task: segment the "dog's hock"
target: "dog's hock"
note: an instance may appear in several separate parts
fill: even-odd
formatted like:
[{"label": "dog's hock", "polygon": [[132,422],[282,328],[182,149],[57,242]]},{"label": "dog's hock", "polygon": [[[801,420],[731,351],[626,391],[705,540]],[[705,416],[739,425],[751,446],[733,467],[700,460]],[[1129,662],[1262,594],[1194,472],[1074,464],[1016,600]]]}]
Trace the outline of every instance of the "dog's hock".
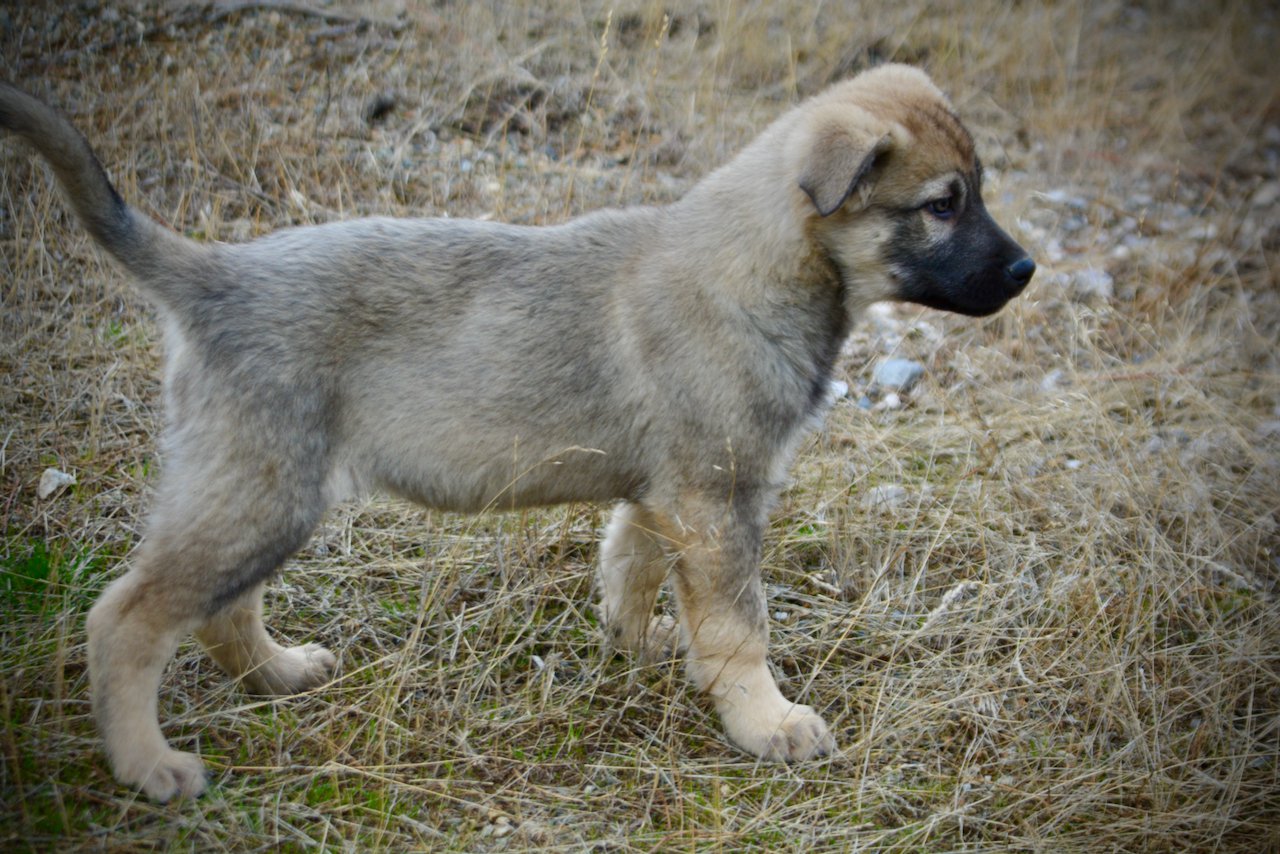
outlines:
[{"label": "dog's hock", "polygon": [[806,144],[798,184],[812,202],[820,216],[827,217],[839,210],[859,190],[868,189],[871,174],[877,160],[893,147],[893,138],[889,133],[877,134],[868,129],[865,122],[841,121],[838,117],[828,116],[811,131]]}]

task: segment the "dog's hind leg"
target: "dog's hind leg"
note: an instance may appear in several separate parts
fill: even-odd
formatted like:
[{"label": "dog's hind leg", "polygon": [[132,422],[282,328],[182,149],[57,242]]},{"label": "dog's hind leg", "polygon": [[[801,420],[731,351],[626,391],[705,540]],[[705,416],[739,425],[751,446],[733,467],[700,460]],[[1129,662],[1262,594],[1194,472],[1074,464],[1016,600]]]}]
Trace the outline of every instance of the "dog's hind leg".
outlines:
[{"label": "dog's hind leg", "polygon": [[[219,447],[192,442],[189,454],[176,454],[163,480],[145,535],[128,573],[110,585],[91,610],[87,621],[89,671],[94,712],[117,778],[159,801],[198,794],[206,787],[202,764],[196,756],[170,749],[159,728],[157,698],[162,672],[183,637],[203,627],[205,637],[224,636],[237,625],[252,641],[250,663],[260,664],[265,635],[255,608],[262,584],[305,540],[325,508],[319,475],[309,476],[316,466],[280,453],[264,463],[264,447]],[[307,664],[305,681],[313,684],[326,661],[322,654],[303,648]],[[284,665],[262,670],[286,688],[296,688],[298,680],[280,679],[283,671],[298,669]],[[285,661],[296,666],[296,654],[285,651]]]},{"label": "dog's hind leg", "polygon": [[170,749],[158,725],[158,690],[163,671],[182,638],[195,626],[190,590],[163,584],[161,564],[165,556],[143,545],[135,559],[134,568],[113,583],[101,595],[88,615],[88,662],[94,713],[117,779],[143,790],[151,799],[165,801],[175,796],[195,796],[206,788],[203,765],[197,756]]},{"label": "dog's hind leg", "polygon": [[767,665],[767,607],[758,571],[765,515],[740,497],[728,500],[732,507],[716,506],[716,501],[683,500],[674,514],[659,513],[666,535],[680,544],[674,579],[682,632],[688,643],[687,667],[695,686],[712,696],[729,739],[749,753],[769,761],[801,760],[832,752],[836,746],[825,721],[811,707],[790,702],[781,693]]},{"label": "dog's hind leg", "polygon": [[670,559],[661,541],[656,522],[651,513],[641,505],[627,502],[616,508],[607,528],[601,550],[598,578],[601,596],[601,617],[613,642],[618,647],[650,661],[668,658],[678,650],[678,629],[672,617],[654,615],[654,605],[670,565]]},{"label": "dog's hind leg", "polygon": [[262,619],[263,585],[259,584],[194,631],[195,635],[210,655],[227,674],[239,680],[250,692],[265,695],[286,695],[301,692],[325,683],[333,676],[337,662],[332,653],[317,644],[308,644],[287,648],[274,641],[267,632]]}]

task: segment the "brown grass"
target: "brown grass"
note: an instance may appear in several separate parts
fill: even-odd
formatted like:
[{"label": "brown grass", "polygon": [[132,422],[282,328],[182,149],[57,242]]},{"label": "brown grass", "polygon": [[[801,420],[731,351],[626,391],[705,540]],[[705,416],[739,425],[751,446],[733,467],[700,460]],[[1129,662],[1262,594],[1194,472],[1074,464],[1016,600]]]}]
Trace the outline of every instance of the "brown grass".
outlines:
[{"label": "brown grass", "polygon": [[[643,668],[605,654],[589,604],[599,507],[461,519],[377,499],[338,508],[269,596],[272,626],[284,638],[328,644],[344,661],[340,681],[303,698],[258,701],[229,686],[194,646],[183,647],[160,696],[166,733],[207,758],[217,785],[199,802],[154,807],[111,781],[88,717],[82,617],[135,542],[156,460],[158,333],[147,307],[69,218],[43,169],[14,145],[0,142],[0,612],[0,844],[7,848],[575,850],[1280,851],[1280,519],[1280,201],[1280,111],[1273,60],[1280,27],[1271,4],[894,3],[846,14],[838,3],[593,3],[305,3],[199,7],[146,3],[0,6],[0,74],[60,103],[94,143],[125,196],[190,234],[234,240],[286,225],[363,214],[443,214],[545,223],[600,206],[672,200],[796,98],[883,58],[923,63],[952,95],[980,139],[994,212],[1032,247],[1042,267],[1027,297],[985,323],[896,307],[859,326],[840,368],[853,390],[802,452],[766,549],[776,666],[792,692],[825,709],[843,748],[833,759],[789,767],[758,766],[724,747],[713,714],[672,665]],[[929,373],[901,408],[859,409],[874,361],[890,351],[925,363]],[[49,466],[74,474],[78,483],[42,501],[35,487]],[[1111,276],[1111,296],[1081,293],[1099,270]],[[868,503],[876,487],[897,487],[897,503]],[[366,116],[380,96],[391,108],[372,124]]]}]

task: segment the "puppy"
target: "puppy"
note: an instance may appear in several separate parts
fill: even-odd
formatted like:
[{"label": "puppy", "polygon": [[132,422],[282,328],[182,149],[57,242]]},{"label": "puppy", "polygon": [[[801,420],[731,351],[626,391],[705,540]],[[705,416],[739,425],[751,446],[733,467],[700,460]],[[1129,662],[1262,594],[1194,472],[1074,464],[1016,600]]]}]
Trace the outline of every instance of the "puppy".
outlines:
[{"label": "puppy", "polygon": [[[710,174],[675,205],[600,211],[554,227],[532,227],[441,219],[370,218],[281,231],[238,245],[196,243],[162,227],[123,202],[84,139],[55,111],[13,87],[0,84],[0,123],[47,159],[85,228],[121,264],[155,304],[165,332],[166,464],[143,538],[126,573],[104,591],[87,620],[92,704],[116,777],[157,800],[199,794],[207,784],[200,759],[168,747],[157,721],[158,682],[179,641],[192,631],[223,670],[255,692],[289,695],[330,679],[336,659],[319,645],[284,648],[271,639],[262,621],[262,586],[306,540],[328,506],[352,490],[378,489],[451,512],[518,508],[572,501],[617,502],[600,554],[601,613],[618,646],[636,651],[684,648],[691,681],[713,699],[730,742],[765,761],[805,760],[836,747],[822,716],[783,697],[768,669],[766,605],[758,569],[767,515],[798,440],[825,393],[832,366],[855,316],[873,300],[904,300],[975,316],[992,313],[1025,288],[1036,266],[985,210],[973,141],[937,87],[918,69],[888,64],[836,85],[785,113],[732,161]],[[671,571],[679,620],[654,617],[656,595]]]}]

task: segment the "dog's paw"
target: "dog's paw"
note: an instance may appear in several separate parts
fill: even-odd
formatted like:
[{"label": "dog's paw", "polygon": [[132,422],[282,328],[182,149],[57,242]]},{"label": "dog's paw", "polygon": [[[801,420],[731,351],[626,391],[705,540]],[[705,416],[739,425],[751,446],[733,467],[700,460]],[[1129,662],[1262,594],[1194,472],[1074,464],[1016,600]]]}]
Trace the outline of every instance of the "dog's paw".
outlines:
[{"label": "dog's paw", "polygon": [[332,679],[337,669],[337,659],[330,651],[318,644],[307,644],[287,649],[284,654],[287,659],[287,666],[291,676],[291,687],[294,693],[311,689],[324,684]]},{"label": "dog's paw", "polygon": [[783,701],[779,703],[764,703],[756,706],[741,704],[722,709],[722,717],[728,738],[743,750],[765,761],[774,762],[786,762],[801,761],[832,753],[836,748],[835,741],[824,719],[808,706]]},{"label": "dog's paw", "polygon": [[255,670],[244,675],[243,680],[247,688],[254,693],[265,695],[289,695],[303,692],[322,685],[331,680],[337,669],[337,659],[331,652],[317,644],[307,644],[289,648],[282,648]]},{"label": "dog's paw", "polygon": [[122,783],[140,790],[153,801],[166,802],[174,798],[193,798],[204,792],[208,785],[204,765],[200,758],[192,754],[166,748],[159,755],[133,756],[125,758],[115,764],[115,776]]},{"label": "dog's paw", "polygon": [[670,660],[678,656],[682,650],[681,637],[677,622],[670,615],[653,616],[642,631],[624,632],[621,627],[612,627],[613,643],[615,648],[634,656],[643,664],[654,664]]}]

